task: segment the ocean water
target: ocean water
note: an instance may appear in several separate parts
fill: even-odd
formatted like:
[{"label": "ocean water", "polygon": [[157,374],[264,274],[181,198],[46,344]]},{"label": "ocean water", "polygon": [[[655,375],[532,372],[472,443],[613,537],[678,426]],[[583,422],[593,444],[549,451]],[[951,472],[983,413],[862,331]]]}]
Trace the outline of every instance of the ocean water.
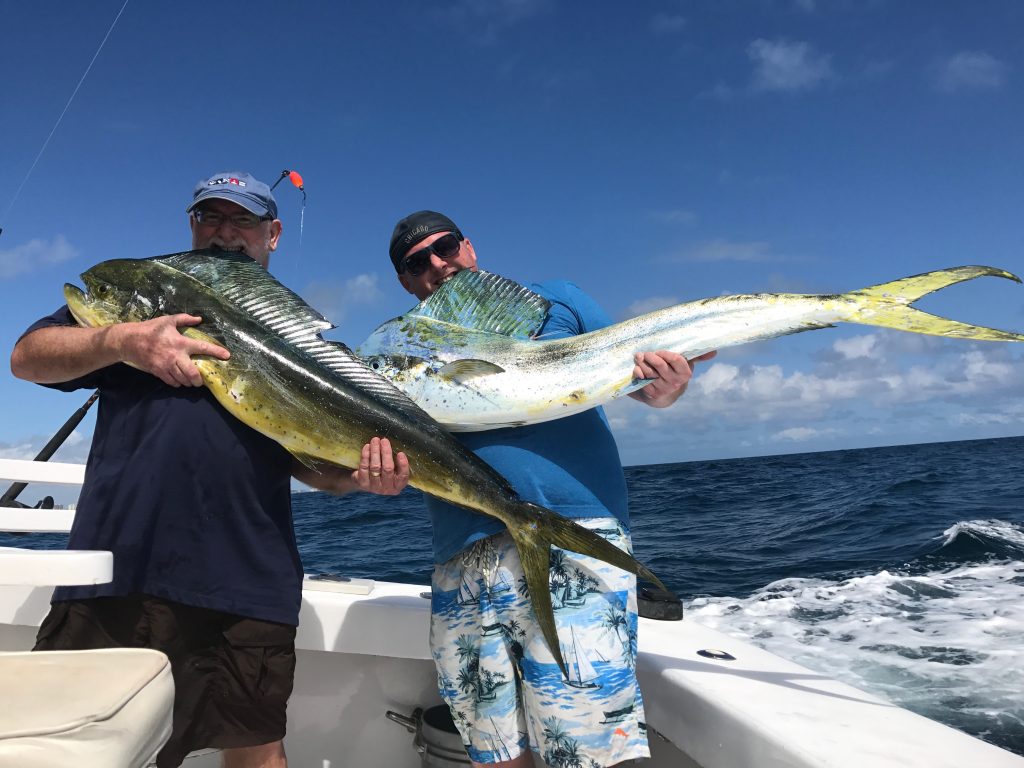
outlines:
[{"label": "ocean water", "polygon": [[[702,622],[1024,756],[1024,441],[1024,437],[755,458],[627,467],[635,553],[684,599],[687,620]],[[428,584],[431,570],[430,529],[419,492],[409,489],[397,498],[333,497],[314,491],[293,496],[297,537],[306,572]],[[0,546],[62,546],[61,537],[37,535],[17,538],[0,536]]]},{"label": "ocean water", "polygon": [[[687,620],[696,620],[1024,756],[1024,437],[755,458],[627,467],[635,554],[683,598]],[[428,584],[431,567],[430,530],[418,491],[408,490],[396,499],[330,497],[319,492],[295,495],[296,528],[306,571]]]}]

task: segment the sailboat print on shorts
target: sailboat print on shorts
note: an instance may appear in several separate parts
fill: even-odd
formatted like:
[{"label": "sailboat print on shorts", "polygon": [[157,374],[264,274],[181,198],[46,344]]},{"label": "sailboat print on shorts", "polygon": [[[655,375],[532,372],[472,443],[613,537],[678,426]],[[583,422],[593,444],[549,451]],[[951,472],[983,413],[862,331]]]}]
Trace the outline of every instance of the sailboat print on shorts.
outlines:
[{"label": "sailboat print on shorts", "polygon": [[564,682],[570,686],[583,689],[590,689],[602,687],[597,674],[586,654],[586,649],[578,641],[574,625],[570,625],[571,646],[562,646],[562,654],[567,666],[568,676]]},{"label": "sailboat print on shorts", "polygon": [[[479,604],[482,582],[478,580],[469,580],[464,572],[456,599],[457,604],[461,606]],[[511,586],[503,569],[494,584],[486,587],[487,594],[492,595],[510,591]]]}]

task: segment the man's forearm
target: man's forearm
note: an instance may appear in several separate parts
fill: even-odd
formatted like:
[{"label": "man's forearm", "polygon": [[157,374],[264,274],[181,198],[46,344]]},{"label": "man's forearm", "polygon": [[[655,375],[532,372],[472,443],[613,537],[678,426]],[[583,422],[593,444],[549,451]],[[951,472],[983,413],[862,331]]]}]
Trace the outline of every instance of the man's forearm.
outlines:
[{"label": "man's forearm", "polygon": [[16,344],[11,356],[11,370],[16,377],[37,383],[46,384],[68,381],[121,361],[119,326],[114,325],[100,328],[85,328],[69,326],[41,328],[27,335]]},{"label": "man's forearm", "polygon": [[298,480],[316,489],[338,495],[343,495],[360,489],[352,476],[352,470],[339,467],[324,467],[319,471],[311,469],[295,461],[292,468],[292,475]]}]

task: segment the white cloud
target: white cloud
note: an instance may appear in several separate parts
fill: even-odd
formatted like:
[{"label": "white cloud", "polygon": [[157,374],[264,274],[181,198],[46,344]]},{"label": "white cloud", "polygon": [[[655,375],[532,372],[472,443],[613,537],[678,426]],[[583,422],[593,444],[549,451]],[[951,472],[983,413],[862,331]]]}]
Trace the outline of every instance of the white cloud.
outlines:
[{"label": "white cloud", "polygon": [[489,45],[496,43],[500,32],[526,20],[550,12],[552,5],[550,0],[456,0],[452,5],[435,7],[432,12],[445,25],[457,25],[472,31],[470,41],[478,44]]},{"label": "white cloud", "polygon": [[833,76],[829,56],[818,53],[809,43],[780,40],[773,41],[759,39],[752,42],[747,49],[748,56],[755,63],[751,87],[753,91],[769,92],[773,91],[794,92],[813,90]]},{"label": "white cloud", "polygon": [[336,325],[340,325],[352,307],[363,307],[372,306],[382,299],[384,294],[378,286],[379,278],[375,272],[371,274],[361,274],[344,281],[318,281],[307,286],[302,295],[311,306],[315,308]]},{"label": "white cloud", "polygon": [[665,210],[651,212],[650,217],[655,220],[668,224],[676,224],[691,225],[695,224],[697,220],[697,216],[694,212],[686,210]]},{"label": "white cloud", "polygon": [[39,268],[65,262],[77,256],[77,252],[62,235],[56,235],[52,241],[34,239],[10,249],[0,250],[0,279],[5,279],[32,272]]},{"label": "white cloud", "polygon": [[26,442],[4,445],[0,445],[0,459],[33,460],[38,453],[38,448],[33,448],[33,444]]},{"label": "white cloud", "polygon": [[629,319],[681,303],[681,300],[676,296],[653,296],[648,298],[638,300],[633,302],[626,308],[624,318]]},{"label": "white cloud", "polygon": [[1007,66],[987,53],[980,51],[962,51],[938,63],[935,86],[939,90],[949,92],[968,90],[997,90],[1004,84],[1008,68]]},{"label": "white cloud", "polygon": [[826,435],[831,434],[835,431],[830,429],[822,430],[809,427],[793,427],[778,432],[771,436],[770,440],[774,442],[805,442]]},{"label": "white cloud", "polygon": [[690,435],[686,450],[692,454],[703,451],[728,455],[738,450],[771,452],[779,446],[798,442],[812,449],[847,447],[852,443],[901,443],[937,434],[952,440],[975,436],[986,426],[1007,433],[1024,428],[1024,381],[1016,373],[1024,363],[1024,355],[1009,345],[988,345],[940,340],[938,346],[924,346],[912,352],[901,342],[908,334],[887,332],[848,340],[847,352],[869,352],[871,363],[858,356],[838,356],[836,343],[809,357],[819,362],[810,370],[795,370],[792,364],[757,365],[716,362],[700,367],[685,396],[671,409],[650,409],[631,401],[613,403],[608,409],[625,455],[647,457],[663,446],[677,456],[679,435]]},{"label": "white cloud", "polygon": [[714,239],[693,246],[678,256],[675,260],[689,262],[767,262],[773,260],[768,243],[761,241],[730,241],[722,239]]},{"label": "white cloud", "polygon": [[[0,459],[32,460],[36,457],[52,436],[48,435],[35,435],[14,443],[0,444]],[[88,439],[76,429],[72,431],[58,448],[52,460],[76,463],[85,463],[91,443],[91,435]]]},{"label": "white cloud", "polygon": [[849,360],[861,358],[871,359],[880,357],[880,352],[877,335],[872,334],[835,341],[832,348],[845,359]]},{"label": "white cloud", "polygon": [[680,32],[686,25],[686,19],[679,15],[661,12],[656,14],[651,20],[650,27],[652,31],[658,34],[672,34]]}]

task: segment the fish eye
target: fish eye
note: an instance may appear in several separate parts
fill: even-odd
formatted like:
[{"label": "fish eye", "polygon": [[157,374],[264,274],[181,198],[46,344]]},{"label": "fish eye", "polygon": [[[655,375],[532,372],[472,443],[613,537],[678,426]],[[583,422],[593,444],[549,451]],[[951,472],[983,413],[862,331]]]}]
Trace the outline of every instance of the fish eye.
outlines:
[{"label": "fish eye", "polygon": [[370,367],[375,370],[379,370],[381,366],[380,359],[375,358],[370,361]]},{"label": "fish eye", "polygon": [[109,284],[102,283],[96,287],[96,293],[100,298],[104,298],[109,295],[111,288]]}]

